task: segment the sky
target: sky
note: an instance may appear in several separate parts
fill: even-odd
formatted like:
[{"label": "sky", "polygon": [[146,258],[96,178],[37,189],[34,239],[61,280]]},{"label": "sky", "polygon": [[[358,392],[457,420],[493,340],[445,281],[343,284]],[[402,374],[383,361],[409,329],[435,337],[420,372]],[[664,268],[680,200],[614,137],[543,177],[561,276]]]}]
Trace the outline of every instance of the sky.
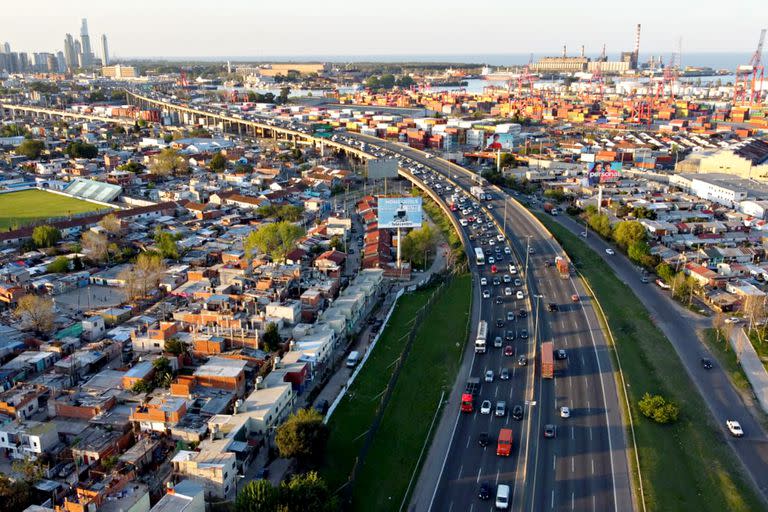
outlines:
[{"label": "sky", "polygon": [[587,54],[598,54],[605,43],[610,55],[633,48],[636,23],[642,23],[641,53],[671,55],[682,37],[683,53],[720,52],[744,52],[749,56],[755,49],[761,28],[768,25],[768,3],[764,0],[662,0],[579,0],[548,0],[535,2],[516,0],[487,0],[479,3],[468,0],[150,0],[25,0],[0,9],[0,42],[10,42],[13,51],[61,51],[65,34],[79,35],[80,18],[87,17],[94,54],[100,55],[101,35],[107,33],[111,55],[121,58],[142,57],[282,57],[364,55],[460,55],[529,53],[560,55],[564,43],[572,56],[585,44]]}]

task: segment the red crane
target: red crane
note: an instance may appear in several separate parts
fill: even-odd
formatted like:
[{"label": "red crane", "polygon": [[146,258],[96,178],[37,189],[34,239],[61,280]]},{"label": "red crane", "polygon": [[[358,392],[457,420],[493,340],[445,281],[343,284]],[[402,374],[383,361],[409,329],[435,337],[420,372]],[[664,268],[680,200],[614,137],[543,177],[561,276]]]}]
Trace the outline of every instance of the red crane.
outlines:
[{"label": "red crane", "polygon": [[762,52],[767,30],[762,28],[757,48],[748,65],[741,65],[737,67],[735,77],[733,104],[746,105],[760,104],[762,100],[764,73],[764,68],[762,64]]}]

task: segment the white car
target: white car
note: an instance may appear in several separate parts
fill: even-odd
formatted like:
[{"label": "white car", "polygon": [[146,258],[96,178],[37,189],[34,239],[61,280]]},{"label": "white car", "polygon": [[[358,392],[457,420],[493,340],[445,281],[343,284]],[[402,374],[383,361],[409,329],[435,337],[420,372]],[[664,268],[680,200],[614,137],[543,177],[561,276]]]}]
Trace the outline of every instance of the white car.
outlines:
[{"label": "white car", "polygon": [[488,282],[486,277],[481,277],[481,278],[480,282],[481,286],[487,286]]},{"label": "white car", "polygon": [[570,411],[569,407],[564,406],[560,408],[560,417],[563,418],[569,418],[570,416]]},{"label": "white car", "polygon": [[494,379],[494,371],[492,370],[487,370],[485,373],[485,382],[491,383]]},{"label": "white car", "polygon": [[495,258],[493,257],[489,257],[488,259],[488,263],[492,265],[493,264],[495,263]]},{"label": "white car", "polygon": [[488,240],[488,244],[492,246],[494,246],[496,243],[496,241],[492,238]]},{"label": "white car", "polygon": [[510,287],[506,287],[504,290],[504,295],[507,296],[512,296],[512,291]]},{"label": "white car", "polygon": [[490,414],[491,412],[492,404],[490,400],[485,400],[481,403],[480,412],[482,414]]},{"label": "white car", "polygon": [[524,294],[522,291],[518,290],[516,294],[516,298],[517,300],[521,300],[524,298]]},{"label": "white car", "polygon": [[736,324],[742,322],[742,319],[738,317],[730,317],[725,320],[725,323],[734,324]]},{"label": "white car", "polygon": [[482,292],[482,296],[485,300],[486,299],[490,298],[490,291],[486,289],[485,288]]},{"label": "white car", "polygon": [[505,247],[504,249],[504,253],[509,255],[510,253],[511,255],[511,251],[510,247]]},{"label": "white car", "polygon": [[497,236],[497,240],[500,242],[503,242],[504,240],[504,236],[502,234],[498,234]]},{"label": "white car", "polygon": [[609,248],[606,249],[605,250],[606,254],[610,255],[614,255],[615,253],[615,252],[613,249]]},{"label": "white car", "polygon": [[726,425],[731,434],[735,437],[743,437],[744,433],[739,422],[734,420],[727,420]]},{"label": "white car", "polygon": [[466,227],[468,224],[468,222],[464,219],[460,219],[459,222],[461,226]]}]

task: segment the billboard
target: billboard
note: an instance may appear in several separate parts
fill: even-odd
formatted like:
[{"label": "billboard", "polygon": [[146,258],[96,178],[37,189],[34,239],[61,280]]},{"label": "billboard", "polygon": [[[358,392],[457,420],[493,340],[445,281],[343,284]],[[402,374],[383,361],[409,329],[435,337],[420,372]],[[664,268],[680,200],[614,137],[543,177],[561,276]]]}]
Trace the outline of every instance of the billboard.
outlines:
[{"label": "billboard", "polygon": [[422,197],[380,197],[378,200],[378,228],[417,228],[421,227],[423,221],[422,206]]},{"label": "billboard", "polygon": [[[614,181],[620,177],[620,167],[619,169],[611,163],[589,163],[587,166],[587,174],[590,185],[594,185],[608,181]],[[622,166],[620,162],[618,166]]]},{"label": "billboard", "polygon": [[388,159],[371,159],[367,160],[368,179],[372,180],[388,178],[398,178],[398,167],[399,163],[396,159],[390,158]]}]

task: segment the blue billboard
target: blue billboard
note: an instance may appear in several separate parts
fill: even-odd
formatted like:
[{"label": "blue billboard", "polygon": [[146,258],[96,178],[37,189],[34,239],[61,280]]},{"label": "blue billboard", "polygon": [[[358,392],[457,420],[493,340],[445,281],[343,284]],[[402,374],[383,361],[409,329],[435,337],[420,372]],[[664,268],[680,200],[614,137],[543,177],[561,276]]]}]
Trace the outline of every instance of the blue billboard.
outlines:
[{"label": "blue billboard", "polygon": [[422,197],[380,197],[378,200],[378,228],[416,228],[421,227],[423,220]]}]

